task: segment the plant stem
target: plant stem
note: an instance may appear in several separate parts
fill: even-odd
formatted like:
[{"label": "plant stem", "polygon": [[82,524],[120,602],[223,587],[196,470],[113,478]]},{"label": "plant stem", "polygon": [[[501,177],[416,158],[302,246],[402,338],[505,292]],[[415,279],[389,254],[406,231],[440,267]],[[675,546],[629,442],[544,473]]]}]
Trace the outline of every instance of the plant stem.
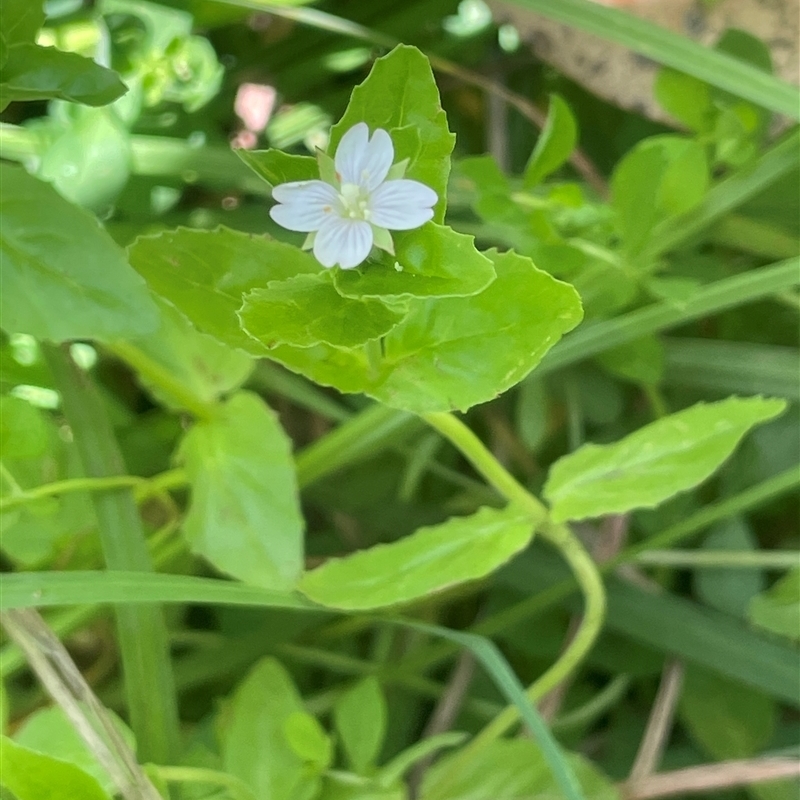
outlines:
[{"label": "plant stem", "polygon": [[652,565],[691,569],[700,568],[739,569],[743,568],[764,569],[790,569],[800,566],[800,552],[795,550],[737,551],[715,550],[653,550],[641,554],[634,559],[637,564]]},{"label": "plant stem", "polygon": [[[450,441],[496,489],[512,503],[516,503],[529,510],[534,525],[551,544],[558,549],[571,568],[585,598],[585,608],[579,629],[571,642],[551,668],[527,690],[529,699],[537,700],[566,678],[577,666],[592,646],[601,630],[605,613],[605,591],[597,566],[578,540],[566,526],[550,523],[547,508],[532,495],[500,464],[471,430],[453,415],[444,413],[424,414],[424,419]],[[509,706],[463,750],[465,756],[476,751],[503,734],[520,718],[516,706]]]},{"label": "plant stem", "polygon": [[[179,744],[179,724],[166,627],[161,609],[154,605],[125,605],[115,609],[131,727],[136,737],[140,760],[158,763],[169,763],[177,759]],[[107,478],[125,474],[124,465],[108,415],[99,394],[87,375],[78,369],[65,350],[47,345],[43,352],[62,395],[64,411],[71,428],[84,470],[90,478]],[[152,567],[144,533],[131,488],[117,488],[92,494],[106,566],[110,570],[152,571]]]}]

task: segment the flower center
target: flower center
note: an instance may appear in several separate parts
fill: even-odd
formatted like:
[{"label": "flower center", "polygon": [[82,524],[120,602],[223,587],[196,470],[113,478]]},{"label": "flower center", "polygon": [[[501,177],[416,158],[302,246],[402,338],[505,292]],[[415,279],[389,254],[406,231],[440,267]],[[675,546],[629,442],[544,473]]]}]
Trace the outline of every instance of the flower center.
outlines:
[{"label": "flower center", "polygon": [[344,183],[341,187],[339,197],[342,207],[342,216],[346,218],[362,220],[368,220],[371,214],[369,206],[369,196],[368,192],[358,185],[350,183]]}]

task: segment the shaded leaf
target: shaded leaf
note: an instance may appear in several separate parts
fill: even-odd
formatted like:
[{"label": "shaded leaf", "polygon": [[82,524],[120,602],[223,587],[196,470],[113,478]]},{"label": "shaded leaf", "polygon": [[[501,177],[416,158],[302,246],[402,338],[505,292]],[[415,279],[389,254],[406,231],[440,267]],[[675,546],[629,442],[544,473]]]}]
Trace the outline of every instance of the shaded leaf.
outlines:
[{"label": "shaded leaf", "polygon": [[559,95],[554,94],[550,95],[550,104],[546,121],[537,140],[536,145],[525,168],[523,179],[525,187],[531,188],[539,184],[549,175],[554,172],[568,160],[577,143],[578,135],[577,123],[568,104]]},{"label": "shaded leaf", "polygon": [[336,702],[333,714],[335,726],[350,765],[355,772],[363,774],[374,764],[381,750],[384,740],[387,722],[387,710],[386,701],[379,683],[375,677],[370,676],[360,681],[341,695]]},{"label": "shaded leaf", "polygon": [[636,431],[618,442],[608,445],[588,444],[557,461],[551,468],[544,492],[552,507],[552,516],[555,521],[599,516],[655,506],[672,496],[704,481],[729,457],[740,440],[752,427],[775,417],[784,410],[786,402],[774,399],[733,397],[713,404],[699,404],[661,419]]},{"label": "shaded leaf", "polygon": [[45,15],[42,2],[38,0],[4,0],[0,7],[0,28],[8,46],[20,43],[31,43],[35,41],[38,32],[44,23]]},{"label": "shaded leaf", "polygon": [[500,510],[485,507],[470,517],[453,518],[438,526],[420,528],[413,534],[390,544],[381,544],[343,558],[331,559],[313,571],[304,573],[298,588],[311,599],[322,605],[351,610],[361,610],[401,604],[425,597],[454,585],[483,577],[508,560],[528,543],[533,533],[533,526],[528,514],[513,506]]},{"label": "shaded leaf", "polygon": [[319,169],[316,159],[310,156],[291,155],[280,150],[272,149],[261,151],[252,151],[236,148],[235,152],[239,158],[267,182],[273,186],[292,181],[319,179]]},{"label": "shaded leaf", "polygon": [[796,640],[800,639],[800,569],[794,569],[777,582],[767,591],[753,597],[749,604],[748,615],[752,623],[764,629]]},{"label": "shaded leaf", "polygon": [[97,780],[73,764],[28,749],[3,736],[0,740],[0,785],[13,793],[17,800],[74,800],[79,797],[83,800],[111,800],[110,795],[103,790]]},{"label": "shaded leaf", "polygon": [[142,280],[130,267],[123,252],[99,225],[93,216],[67,202],[50,186],[30,176],[20,167],[2,164],[0,168],[0,213],[3,219],[0,234],[0,253],[3,265],[3,287],[1,309],[4,328],[10,332],[24,332],[39,338],[58,342],[71,339],[91,338],[103,341],[149,333],[157,325],[158,313]]},{"label": "shaded leaf", "polygon": [[303,520],[300,512],[297,484],[290,442],[273,413],[258,396],[241,391],[227,402],[213,419],[196,423],[186,436],[180,448],[180,456],[185,462],[192,489],[192,499],[184,524],[184,531],[194,551],[206,558],[218,569],[251,584],[277,590],[291,588],[301,572],[303,561]]}]

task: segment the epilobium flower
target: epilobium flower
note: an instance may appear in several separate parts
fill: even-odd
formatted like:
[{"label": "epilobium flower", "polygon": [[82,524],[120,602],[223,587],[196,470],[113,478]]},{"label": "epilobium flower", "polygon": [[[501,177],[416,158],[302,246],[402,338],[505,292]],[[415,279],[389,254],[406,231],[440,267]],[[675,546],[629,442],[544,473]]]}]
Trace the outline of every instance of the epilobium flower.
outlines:
[{"label": "epilobium flower", "polygon": [[376,129],[370,139],[368,126],[362,122],[349,129],[341,139],[333,160],[323,154],[318,154],[322,180],[295,181],[275,186],[272,193],[278,204],[270,209],[270,215],[275,222],[289,230],[309,233],[303,249],[312,248],[316,258],[325,267],[339,266],[344,269],[356,267],[366,259],[373,245],[394,255],[393,243],[389,231],[411,230],[420,226],[432,218],[434,206],[438,199],[436,192],[420,182],[402,178],[408,160],[393,166],[394,150],[390,135],[384,129]]}]

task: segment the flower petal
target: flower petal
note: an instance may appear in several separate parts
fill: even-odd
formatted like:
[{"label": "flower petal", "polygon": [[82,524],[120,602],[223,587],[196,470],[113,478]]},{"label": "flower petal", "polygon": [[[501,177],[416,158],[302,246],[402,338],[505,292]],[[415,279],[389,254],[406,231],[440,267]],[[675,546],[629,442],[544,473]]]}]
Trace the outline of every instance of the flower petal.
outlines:
[{"label": "flower petal", "polygon": [[314,241],[313,252],[318,261],[324,266],[330,268],[338,263],[343,269],[349,269],[357,266],[365,260],[369,253],[373,243],[373,237],[372,230],[369,224],[362,220],[345,219],[338,217],[331,217],[325,221],[318,231]]},{"label": "flower petal", "polygon": [[370,197],[370,223],[392,230],[410,230],[420,226],[432,218],[433,214],[432,207],[438,200],[437,194],[427,186],[417,181],[405,179],[387,181],[377,187]]},{"label": "flower petal", "polygon": [[334,159],[335,167],[342,183],[358,183],[363,155],[367,148],[369,133],[369,129],[366,123],[360,122],[355,125],[344,134],[337,147]]},{"label": "flower petal", "polygon": [[273,197],[279,204],[272,207],[269,212],[273,220],[283,227],[293,231],[308,232],[317,230],[328,217],[335,214],[339,206],[338,195],[333,187],[319,180],[310,180],[281,184],[273,188]]},{"label": "flower petal", "polygon": [[376,129],[370,139],[366,123],[358,123],[347,131],[342,138],[336,151],[334,163],[341,182],[357,185],[368,191],[375,189],[384,181],[392,165],[394,150],[390,135],[384,129]]}]

